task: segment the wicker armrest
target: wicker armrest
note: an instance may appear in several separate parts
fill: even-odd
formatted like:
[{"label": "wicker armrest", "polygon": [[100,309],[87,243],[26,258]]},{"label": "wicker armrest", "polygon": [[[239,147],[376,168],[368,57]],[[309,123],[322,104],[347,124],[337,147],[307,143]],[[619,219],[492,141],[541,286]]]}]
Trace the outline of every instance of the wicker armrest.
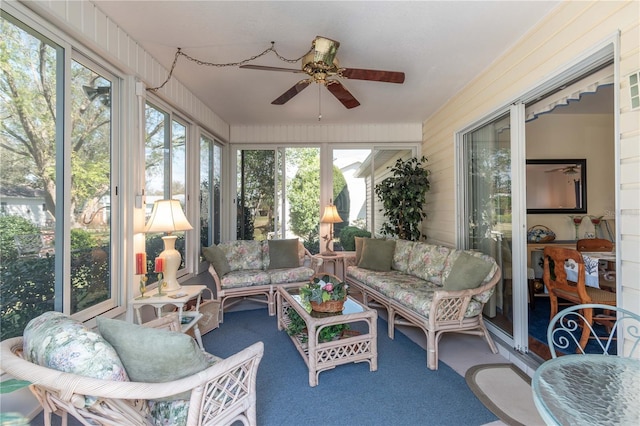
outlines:
[{"label": "wicker armrest", "polygon": [[430,309],[429,320],[434,322],[451,321],[462,321],[466,312],[468,306],[472,298],[494,288],[501,278],[501,269],[498,267],[491,280],[487,283],[476,288],[464,290],[450,291],[452,290],[439,290],[435,291],[432,303]]},{"label": "wicker armrest", "polygon": [[[138,402],[167,397],[187,391],[191,391],[188,420],[187,424],[207,424],[232,423],[231,419],[251,417],[255,425],[256,379],[258,365],[263,355],[263,342],[258,342],[196,374],[174,381],[163,383],[119,382],[96,379],[63,372],[40,366],[25,360],[20,356],[23,343],[22,336],[0,342],[0,356],[2,370],[16,378],[30,381],[32,390],[41,403],[49,405],[53,412],[71,413],[75,418],[88,419],[109,419],[110,424],[146,424],[147,406]],[[97,402],[86,408],[84,404],[85,396],[95,397]]]}]

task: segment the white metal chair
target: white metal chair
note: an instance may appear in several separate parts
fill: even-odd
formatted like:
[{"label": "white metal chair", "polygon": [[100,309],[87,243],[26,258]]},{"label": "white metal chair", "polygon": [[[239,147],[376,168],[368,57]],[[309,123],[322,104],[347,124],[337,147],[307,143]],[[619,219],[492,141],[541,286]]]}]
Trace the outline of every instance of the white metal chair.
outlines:
[{"label": "white metal chair", "polygon": [[[597,304],[577,304],[558,312],[551,320],[547,332],[547,341],[553,359],[557,357],[556,350],[585,354],[585,350],[580,344],[580,340],[585,327],[594,339],[598,351],[605,355],[612,355],[612,350],[616,349],[618,345],[611,344],[623,338],[623,354],[615,353],[620,356],[631,357],[640,357],[640,315],[616,306]],[[605,329],[606,333],[597,330],[584,315],[585,311],[602,310],[609,313],[595,317],[595,321],[602,321],[606,324]]]}]

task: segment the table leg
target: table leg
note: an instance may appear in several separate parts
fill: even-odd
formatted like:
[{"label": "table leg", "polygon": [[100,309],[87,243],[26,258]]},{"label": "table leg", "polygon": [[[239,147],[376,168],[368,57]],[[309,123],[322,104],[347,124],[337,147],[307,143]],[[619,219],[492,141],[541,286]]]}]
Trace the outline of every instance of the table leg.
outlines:
[{"label": "table leg", "polygon": [[196,324],[194,326],[194,335],[197,342],[201,350],[203,351],[205,350],[203,344],[201,336],[201,333],[199,329],[198,323],[196,321]]}]

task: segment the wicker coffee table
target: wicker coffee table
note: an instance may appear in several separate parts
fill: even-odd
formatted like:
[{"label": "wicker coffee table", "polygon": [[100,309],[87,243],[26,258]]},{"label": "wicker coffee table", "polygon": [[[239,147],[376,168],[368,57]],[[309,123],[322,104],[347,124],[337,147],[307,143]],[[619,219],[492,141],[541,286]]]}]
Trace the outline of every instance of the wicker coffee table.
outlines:
[{"label": "wicker coffee table", "polygon": [[[286,330],[290,322],[288,315],[289,309],[294,309],[306,323],[308,332],[290,337],[309,368],[309,385],[313,387],[318,384],[318,377],[320,372],[346,363],[368,361],[371,371],[377,371],[377,312],[348,297],[344,305],[343,313],[329,315],[325,314],[308,313],[301,304],[297,289],[279,287],[277,293],[277,321],[279,330]],[[329,325],[362,323],[367,325],[368,332],[355,335],[348,335],[337,340],[322,343],[318,343],[318,335],[321,329]]]}]

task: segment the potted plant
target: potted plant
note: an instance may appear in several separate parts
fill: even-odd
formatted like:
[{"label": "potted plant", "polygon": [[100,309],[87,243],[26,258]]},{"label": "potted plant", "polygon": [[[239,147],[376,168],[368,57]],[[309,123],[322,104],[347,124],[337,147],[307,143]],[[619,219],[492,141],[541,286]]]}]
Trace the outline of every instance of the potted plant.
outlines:
[{"label": "potted plant", "polygon": [[426,237],[421,234],[421,222],[426,216],[423,210],[426,192],[430,189],[429,172],[422,164],[427,162],[427,157],[418,158],[414,157],[407,160],[398,159],[391,169],[391,175],[380,182],[375,187],[375,192],[378,198],[382,202],[384,214],[387,220],[382,226],[381,231],[383,235],[396,236],[401,239],[416,241]]}]

